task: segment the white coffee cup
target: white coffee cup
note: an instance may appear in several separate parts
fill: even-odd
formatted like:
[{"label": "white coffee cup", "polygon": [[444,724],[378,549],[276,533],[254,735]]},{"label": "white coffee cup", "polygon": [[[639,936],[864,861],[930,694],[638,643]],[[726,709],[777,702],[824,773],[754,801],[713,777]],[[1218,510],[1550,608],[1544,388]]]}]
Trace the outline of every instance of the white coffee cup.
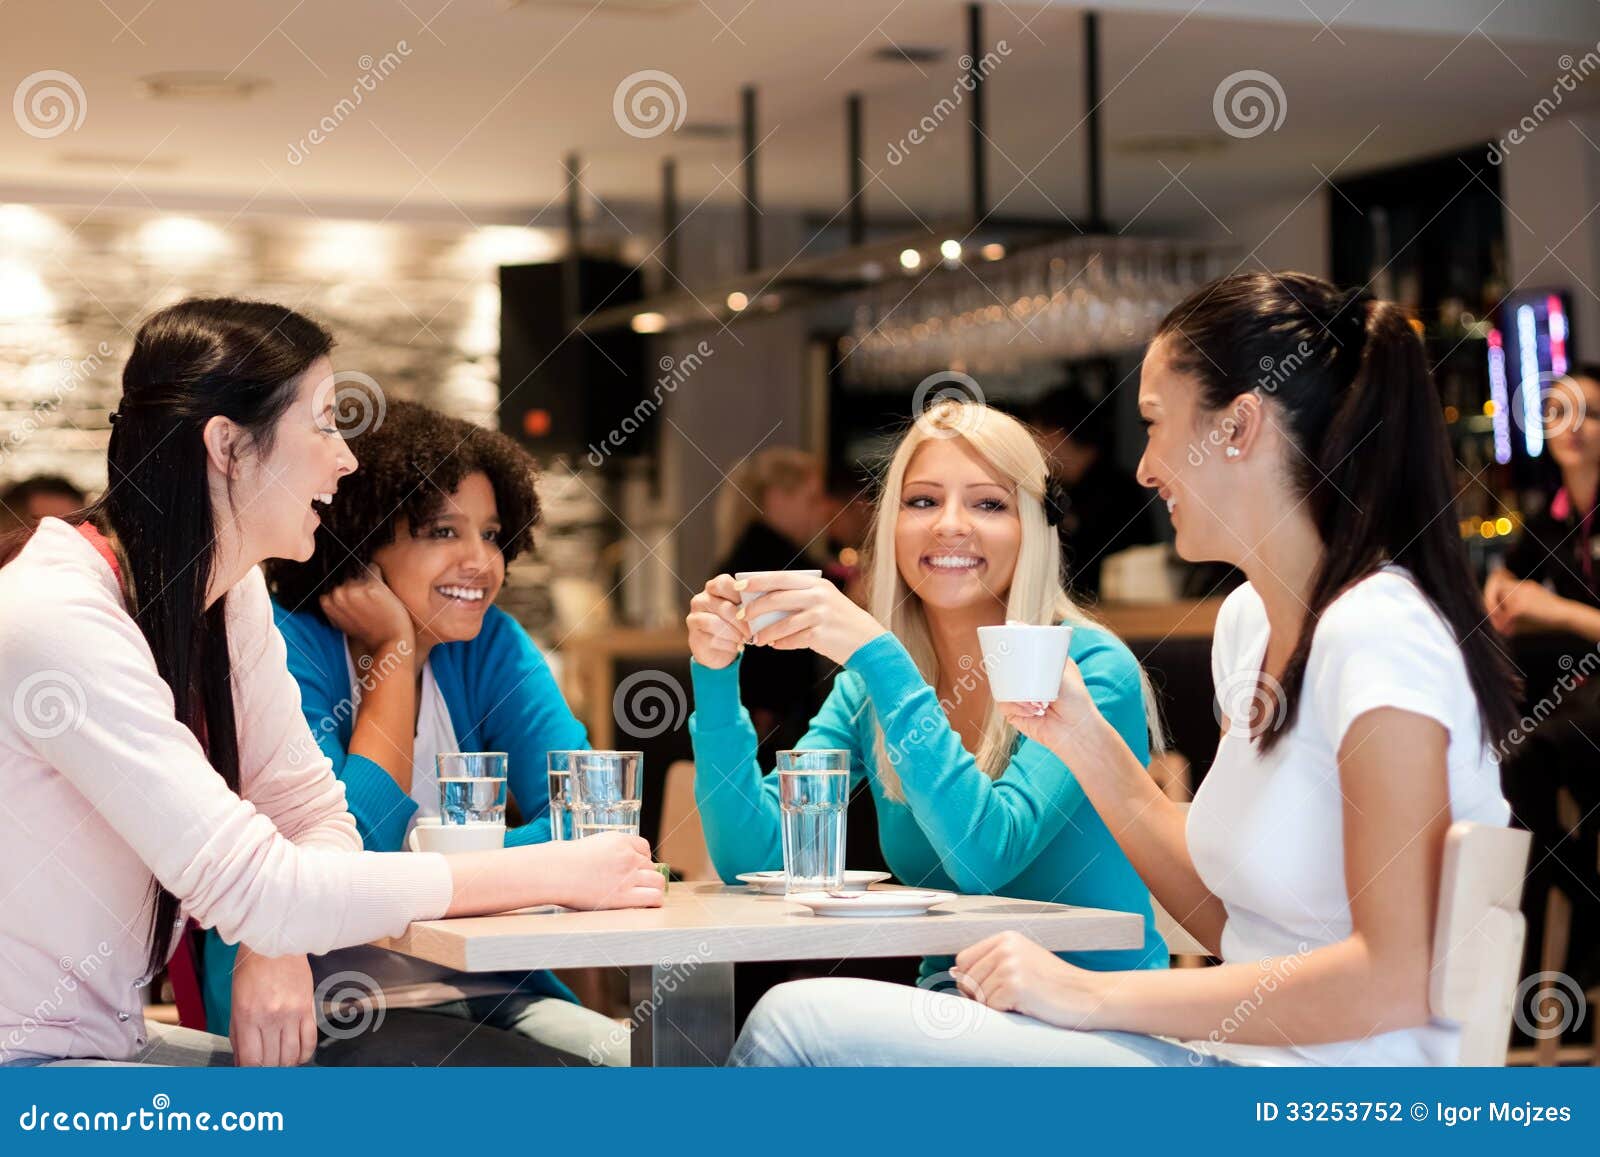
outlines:
[{"label": "white coffee cup", "polygon": [[[788,570],[775,571],[737,572],[733,577],[742,580],[772,575],[822,577],[822,570]],[[792,611],[773,611],[756,616],[749,621],[752,631],[757,633],[789,616]],[[741,605],[748,606],[765,595],[774,592],[745,590],[740,592]]]},{"label": "white coffee cup", "polygon": [[1073,627],[1065,625],[1035,625],[1008,622],[1005,626],[982,626],[977,629],[992,696],[995,701],[1049,703],[1059,698],[1063,671],[1069,656]]},{"label": "white coffee cup", "polygon": [[484,823],[443,825],[436,816],[420,818],[407,837],[407,847],[414,852],[421,851],[449,854],[499,849],[505,847],[505,825]]}]

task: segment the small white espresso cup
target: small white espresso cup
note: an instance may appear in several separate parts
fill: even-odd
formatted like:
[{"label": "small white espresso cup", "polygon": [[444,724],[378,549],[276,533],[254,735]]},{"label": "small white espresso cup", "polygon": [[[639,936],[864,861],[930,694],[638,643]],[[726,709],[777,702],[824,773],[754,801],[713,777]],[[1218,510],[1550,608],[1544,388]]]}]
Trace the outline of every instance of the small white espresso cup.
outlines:
[{"label": "small white espresso cup", "polygon": [[418,820],[407,838],[407,846],[411,851],[434,852],[448,854],[500,849],[505,845],[505,825],[484,823],[442,825],[437,817],[425,817]]},{"label": "small white espresso cup", "polygon": [[[752,631],[757,633],[789,616],[793,612],[787,611],[773,611],[750,618],[747,611],[747,617]],[[734,577],[741,580],[776,574],[795,576],[821,577],[822,570],[790,570],[778,571],[737,572]],[[740,592],[741,605],[748,606],[770,592],[745,590]]]},{"label": "small white espresso cup", "polygon": [[1059,698],[1063,670],[1068,659],[1073,627],[1064,625],[1036,625],[1009,623],[1003,626],[980,626],[978,633],[992,696],[995,701],[1049,703]]}]

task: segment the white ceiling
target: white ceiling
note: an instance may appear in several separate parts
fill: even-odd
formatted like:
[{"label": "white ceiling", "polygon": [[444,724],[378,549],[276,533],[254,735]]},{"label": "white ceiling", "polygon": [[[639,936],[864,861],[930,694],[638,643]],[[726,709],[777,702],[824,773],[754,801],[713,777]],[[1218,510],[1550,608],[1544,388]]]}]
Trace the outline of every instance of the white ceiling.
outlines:
[{"label": "white ceiling", "polygon": [[[502,0],[97,0],[12,0],[0,8],[0,58],[7,90],[41,69],[66,71],[84,90],[83,124],[46,140],[6,125],[0,133],[0,199],[129,203],[300,206],[323,216],[344,207],[378,215],[520,220],[561,198],[563,153],[582,153],[587,189],[610,200],[654,200],[663,156],[677,155],[685,209],[705,198],[736,204],[737,138],[705,144],[671,133],[645,141],[624,133],[613,116],[613,95],[622,78],[645,68],[669,72],[683,87],[688,122],[736,122],[741,83],[760,86],[762,196],[767,203],[830,212],[845,196],[843,100],[851,89],[866,94],[870,212],[930,216],[965,210],[967,127],[958,112],[896,166],[885,151],[952,90],[965,40],[964,5],[944,0],[681,0],[652,15],[613,10],[610,0],[538,0],[507,10]],[[1255,0],[1152,0],[1101,5],[1109,216],[1159,225],[1199,219],[1266,196],[1308,191],[1326,173],[1346,174],[1488,138],[1520,118],[1555,85],[1563,52],[1580,56],[1600,39],[1597,5],[1516,0],[1352,0]],[[998,0],[986,6],[989,39],[1009,45],[988,86],[992,201],[1011,214],[1083,210],[1080,12],[1067,6]],[[1220,135],[1211,105],[1219,81],[1244,68],[1270,72],[1286,94],[1283,127],[1248,140]],[[137,79],[150,73],[208,68],[270,82],[245,102],[174,103],[141,97]],[[356,87],[366,57],[401,51],[409,53],[299,165],[287,154]],[[1118,146],[1156,133],[1212,137],[1226,146],[1211,155],[1123,153]],[[870,59],[888,42],[945,47],[946,58],[922,69]],[[1600,74],[1564,96],[1564,110],[1600,105]]]}]

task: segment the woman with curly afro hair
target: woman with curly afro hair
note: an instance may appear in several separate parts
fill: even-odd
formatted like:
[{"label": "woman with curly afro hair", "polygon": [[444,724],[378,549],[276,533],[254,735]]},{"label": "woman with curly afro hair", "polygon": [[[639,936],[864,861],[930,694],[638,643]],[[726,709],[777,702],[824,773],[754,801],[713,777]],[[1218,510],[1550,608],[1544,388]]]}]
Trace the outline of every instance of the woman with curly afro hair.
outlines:
[{"label": "woman with curly afro hair", "polygon": [[[323,513],[311,559],[267,568],[276,613],[312,732],[334,766],[367,850],[400,851],[416,822],[439,814],[435,755],[442,751],[503,751],[509,754],[509,789],[526,823],[506,833],[510,847],[549,840],[547,754],[588,747],[584,728],[570,711],[541,653],[512,617],[494,606],[510,562],[528,547],[540,514],[533,461],[509,437],[407,402],[393,400],[374,427],[349,438],[360,465]],[[465,974],[384,950],[359,946],[312,959],[313,975],[320,983],[337,974],[363,973],[387,1012],[359,1035],[322,1041],[318,1064],[507,1063],[627,1064],[627,1040],[606,1017],[582,1007],[551,973]],[[215,1032],[228,1020],[231,949],[213,934],[206,953],[208,1018]]]}]

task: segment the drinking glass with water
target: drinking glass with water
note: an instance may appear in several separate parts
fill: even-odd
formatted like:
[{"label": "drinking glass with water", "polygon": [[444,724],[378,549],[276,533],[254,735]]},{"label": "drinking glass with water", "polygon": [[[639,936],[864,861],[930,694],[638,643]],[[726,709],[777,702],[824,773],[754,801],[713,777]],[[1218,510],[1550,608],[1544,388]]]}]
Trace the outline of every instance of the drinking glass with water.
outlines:
[{"label": "drinking glass with water", "polygon": [[552,843],[574,839],[570,784],[573,757],[581,753],[577,751],[550,751],[548,755],[549,811]]},{"label": "drinking glass with water", "polygon": [[440,824],[445,825],[483,824],[504,826],[507,795],[508,754],[503,752],[447,752],[435,756],[440,793]]},{"label": "drinking glass with water", "polygon": [[600,750],[572,752],[567,787],[567,801],[572,814],[572,829],[575,839],[610,831],[616,831],[631,835],[638,835],[641,801],[642,752]]},{"label": "drinking glass with water", "polygon": [[850,752],[845,750],[789,750],[777,752],[777,757],[786,893],[839,890],[842,882],[846,834],[846,816],[850,778]]}]

